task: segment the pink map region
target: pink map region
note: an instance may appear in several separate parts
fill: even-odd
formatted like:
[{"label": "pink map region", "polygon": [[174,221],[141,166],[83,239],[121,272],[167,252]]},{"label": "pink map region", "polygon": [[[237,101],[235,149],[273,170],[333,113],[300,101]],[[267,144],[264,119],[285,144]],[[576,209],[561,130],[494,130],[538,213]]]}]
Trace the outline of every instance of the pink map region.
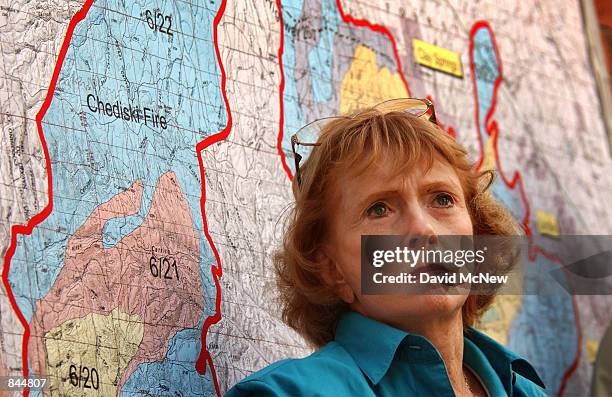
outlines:
[{"label": "pink map region", "polygon": [[[69,320],[83,317],[91,313],[107,315],[115,308],[130,315],[138,315],[144,323],[144,334],[142,342],[119,381],[118,390],[140,363],[160,361],[166,355],[168,341],[180,330],[195,327],[202,315],[204,304],[199,271],[199,239],[193,227],[192,217],[188,204],[173,172],[168,172],[160,177],[154,192],[150,209],[142,224],[122,239],[113,248],[104,248],[102,244],[103,227],[107,221],[118,216],[125,217],[138,212],[143,194],[143,184],[139,179],[131,187],[98,206],[69,240],[66,249],[63,267],[49,293],[36,304],[36,311],[31,323],[32,335],[30,353],[33,372],[43,377],[47,372],[44,335],[51,329]],[[164,257],[171,259],[164,266],[160,266]],[[151,257],[155,257],[153,271],[150,265]],[[176,269],[172,265],[176,260]]]}]

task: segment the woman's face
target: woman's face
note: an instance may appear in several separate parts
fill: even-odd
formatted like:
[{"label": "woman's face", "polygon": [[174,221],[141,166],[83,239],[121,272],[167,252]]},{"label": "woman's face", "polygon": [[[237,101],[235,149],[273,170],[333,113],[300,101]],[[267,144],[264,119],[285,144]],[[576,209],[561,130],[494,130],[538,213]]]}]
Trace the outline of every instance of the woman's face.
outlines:
[{"label": "woman's face", "polygon": [[458,313],[468,295],[361,295],[361,235],[381,234],[386,235],[416,235],[420,236],[443,235],[472,235],[473,229],[460,181],[453,167],[440,156],[435,156],[432,167],[427,171],[425,161],[421,161],[407,174],[393,175],[390,165],[382,163],[357,176],[338,178],[335,188],[336,199],[330,204],[330,236],[323,248],[328,267],[331,271],[325,275],[326,281],[334,286],[339,296],[350,305],[352,309],[372,318],[394,325],[405,324],[407,318],[417,321]]}]

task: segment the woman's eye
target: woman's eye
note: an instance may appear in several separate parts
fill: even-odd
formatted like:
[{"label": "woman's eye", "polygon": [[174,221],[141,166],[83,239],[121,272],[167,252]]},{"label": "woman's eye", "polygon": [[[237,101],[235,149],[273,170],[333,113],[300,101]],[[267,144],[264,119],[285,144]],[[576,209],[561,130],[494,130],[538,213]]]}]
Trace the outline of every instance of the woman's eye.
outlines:
[{"label": "woman's eye", "polygon": [[437,194],[434,200],[434,206],[444,208],[448,208],[453,206],[455,202],[453,196],[448,193],[439,193],[441,194]]},{"label": "woman's eye", "polygon": [[378,202],[373,205],[367,210],[367,214],[370,216],[378,217],[382,217],[386,215],[388,213],[388,209],[386,205],[382,202]]}]

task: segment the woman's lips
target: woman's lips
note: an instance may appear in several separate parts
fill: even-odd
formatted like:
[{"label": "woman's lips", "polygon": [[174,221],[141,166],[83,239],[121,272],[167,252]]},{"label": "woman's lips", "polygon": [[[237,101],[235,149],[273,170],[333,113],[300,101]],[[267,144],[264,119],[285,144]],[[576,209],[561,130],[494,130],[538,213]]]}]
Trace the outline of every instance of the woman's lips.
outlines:
[{"label": "woman's lips", "polygon": [[420,273],[426,273],[430,275],[443,275],[449,273],[454,273],[458,271],[457,267],[451,264],[433,263],[426,263],[424,264],[420,264],[414,267],[409,273],[420,277]]},{"label": "woman's lips", "polygon": [[[463,269],[451,263],[421,263],[414,267],[412,271],[409,272],[409,274],[413,275],[419,280],[419,284],[426,284],[424,283],[420,283],[422,273],[426,273],[430,276],[437,277],[461,273]],[[456,283],[450,282],[445,282],[445,278],[442,278],[439,283],[436,283],[430,286],[432,287],[436,285],[436,284],[443,285],[447,287],[452,287],[457,286],[463,284],[459,282],[459,278],[460,277],[456,276]]]}]

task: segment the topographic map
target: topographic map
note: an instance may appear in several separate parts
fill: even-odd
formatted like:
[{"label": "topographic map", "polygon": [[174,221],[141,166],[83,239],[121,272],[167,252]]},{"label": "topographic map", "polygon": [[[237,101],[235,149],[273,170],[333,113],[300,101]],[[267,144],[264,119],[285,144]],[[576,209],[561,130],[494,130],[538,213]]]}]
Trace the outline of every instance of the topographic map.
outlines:
[{"label": "topographic map", "polygon": [[[291,203],[292,162],[289,137],[301,124],[394,97],[431,97],[444,129],[466,146],[480,169],[495,168],[500,176],[493,187],[495,195],[511,209],[529,236],[538,235],[535,212],[541,210],[555,215],[562,234],[612,234],[612,165],[587,48],[579,1],[530,1],[421,1],[305,0],[247,1],[3,0],[0,9],[1,70],[0,243],[3,288],[0,297],[0,376],[45,376],[50,381],[44,395],[166,395],[219,396],[243,377],[281,358],[304,356],[310,352],[301,338],[280,322],[270,258],[282,235],[282,217]],[[484,317],[480,327],[535,364],[552,395],[580,396],[587,395],[597,343],[612,318],[610,296],[503,296]],[[412,47],[414,38],[459,52],[463,69],[462,79],[417,65]],[[548,248],[534,246],[530,260],[543,266],[556,266],[545,252],[554,248],[553,240]]]}]

